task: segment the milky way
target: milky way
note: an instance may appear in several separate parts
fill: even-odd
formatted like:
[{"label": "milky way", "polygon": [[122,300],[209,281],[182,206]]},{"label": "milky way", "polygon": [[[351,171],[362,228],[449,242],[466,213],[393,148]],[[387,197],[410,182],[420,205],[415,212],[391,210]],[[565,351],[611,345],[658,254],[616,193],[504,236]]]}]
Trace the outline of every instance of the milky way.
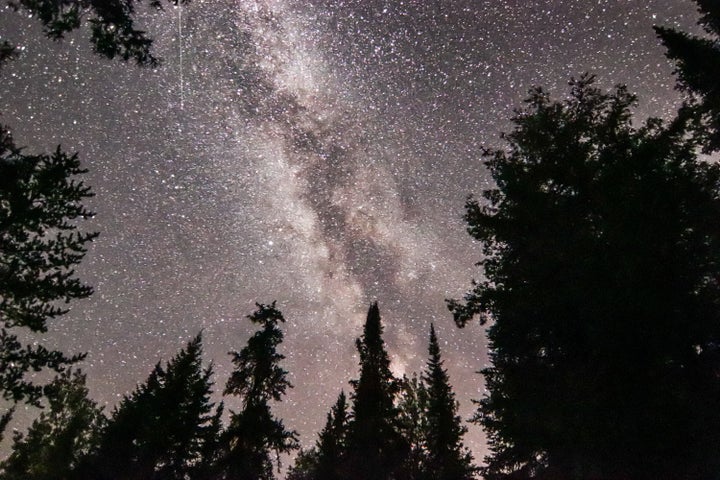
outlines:
[{"label": "milky way", "polygon": [[[144,378],[158,360],[168,358],[200,329],[204,332],[207,360],[214,362],[219,390],[231,367],[226,351],[241,348],[252,330],[245,318],[258,302],[276,301],[286,316],[285,364],[296,386],[277,410],[289,426],[300,431],[303,445],[310,446],[334,397],[358,373],[354,347],[369,301],[379,301],[395,373],[409,373],[423,369],[429,323],[435,321],[443,351],[465,418],[473,411],[470,399],[482,396],[482,378],[475,373],[486,361],[482,327],[455,328],[443,300],[462,295],[476,271],[480,250],[465,233],[462,216],[465,197],[489,185],[478,154],[482,145],[495,146],[530,85],[544,85],[557,96],[565,93],[568,78],[591,70],[604,88],[623,82],[640,95],[639,115],[668,115],[677,103],[669,66],[651,28],[654,23],[692,29],[696,17],[690,0],[499,1],[259,0],[194,0],[187,6],[142,14],[164,64],[154,72],[95,58],[82,31],[57,44],[44,39],[35,19],[3,9],[0,21],[1,36],[23,47],[23,56],[1,72],[0,111],[19,143],[32,152],[52,150],[57,144],[80,153],[96,195],[91,205],[98,215],[88,227],[102,232],[78,272],[97,290],[91,299],[75,304],[70,315],[51,326],[46,341],[68,351],[88,351],[85,368],[94,397],[110,405]],[[472,427],[467,440],[479,458],[485,447],[479,427]]]}]

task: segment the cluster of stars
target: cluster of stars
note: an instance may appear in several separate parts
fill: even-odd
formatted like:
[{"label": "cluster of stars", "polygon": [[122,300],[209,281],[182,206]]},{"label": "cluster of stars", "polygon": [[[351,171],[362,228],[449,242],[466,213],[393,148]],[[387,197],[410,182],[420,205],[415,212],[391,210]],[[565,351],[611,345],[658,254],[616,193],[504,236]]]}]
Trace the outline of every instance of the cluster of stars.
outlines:
[{"label": "cluster of stars", "polygon": [[[220,387],[231,367],[226,351],[240,349],[253,328],[244,319],[257,302],[277,300],[288,321],[283,349],[295,388],[278,411],[287,425],[300,431],[304,446],[311,445],[335,396],[358,373],[354,347],[369,301],[379,300],[395,373],[410,373],[424,368],[429,322],[434,321],[465,418],[484,389],[477,371],[486,361],[483,329],[474,324],[458,332],[444,306],[444,298],[460,297],[477,271],[480,249],[467,236],[461,217],[466,196],[489,186],[480,159],[480,146],[495,146],[529,87],[540,84],[563,96],[568,78],[589,71],[597,74],[601,87],[625,82],[642,96],[640,115],[666,115],[676,105],[671,69],[651,28],[656,23],[691,29],[696,18],[690,0],[507,1],[263,0],[194,0],[179,11],[139,12],[165,63],[154,72],[100,59],[91,52],[84,32],[76,32],[58,44],[44,39],[36,20],[3,9],[0,33],[22,47],[22,57],[2,71],[0,121],[11,126],[18,142],[34,152],[52,150],[57,144],[79,152],[96,195],[90,206],[98,215],[87,227],[102,232],[79,272],[97,291],[91,299],[75,304],[70,315],[50,327],[49,342],[67,351],[88,351],[85,368],[95,398],[110,404],[144,378],[159,359],[166,359],[203,328],[207,360],[214,360]],[[479,460],[484,452],[483,434],[474,426],[467,439]]]}]

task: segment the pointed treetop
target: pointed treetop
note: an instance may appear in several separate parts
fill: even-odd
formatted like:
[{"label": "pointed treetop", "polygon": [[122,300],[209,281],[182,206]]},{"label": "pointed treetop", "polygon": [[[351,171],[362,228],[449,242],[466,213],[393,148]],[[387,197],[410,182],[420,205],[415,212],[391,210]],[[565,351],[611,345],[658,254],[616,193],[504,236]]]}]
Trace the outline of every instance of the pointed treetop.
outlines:
[{"label": "pointed treetop", "polygon": [[440,359],[440,350],[436,334],[433,323],[431,323],[430,330],[429,348],[430,362],[433,363],[438,363],[438,364],[442,363]]},{"label": "pointed treetop", "polygon": [[365,325],[364,325],[362,341],[368,346],[376,346],[383,343],[382,338],[383,329],[379,309],[377,302],[373,302],[369,308]]}]

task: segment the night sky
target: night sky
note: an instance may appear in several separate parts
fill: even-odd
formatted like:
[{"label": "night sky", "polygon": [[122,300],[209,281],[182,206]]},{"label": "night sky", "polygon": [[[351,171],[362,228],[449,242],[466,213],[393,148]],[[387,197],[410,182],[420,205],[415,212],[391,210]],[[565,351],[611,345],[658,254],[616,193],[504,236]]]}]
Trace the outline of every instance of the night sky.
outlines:
[{"label": "night sky", "polygon": [[[443,355],[466,419],[484,390],[478,370],[486,363],[484,328],[474,323],[462,330],[455,327],[443,299],[460,296],[479,275],[480,246],[467,235],[462,218],[465,197],[490,185],[480,157],[480,146],[501,146],[499,135],[532,85],[543,85],[556,96],[566,95],[568,79],[590,70],[604,89],[622,82],[641,97],[637,117],[670,115],[677,104],[671,68],[651,27],[654,23],[696,31],[694,3],[689,0],[194,0],[188,5],[159,13],[140,11],[142,25],[156,41],[155,53],[164,58],[163,66],[151,71],[93,55],[85,32],[74,33],[58,44],[44,38],[37,20],[8,9],[0,10],[0,36],[22,47],[22,57],[1,71],[0,118],[28,153],[49,152],[60,143],[66,151],[78,151],[96,196],[89,205],[98,215],[84,228],[102,232],[77,272],[96,291],[90,299],[73,303],[71,313],[51,324],[44,342],[68,352],[89,352],[84,364],[93,398],[111,406],[146,378],[156,361],[168,359],[202,329],[207,360],[215,363],[216,390],[222,390],[232,365],[226,352],[242,348],[253,329],[245,318],[259,302],[277,301],[287,320],[283,350],[295,389],[275,409],[289,427],[299,430],[303,446],[311,446],[337,393],[359,375],[354,340],[360,333],[370,301],[378,300],[395,373],[409,373],[423,369],[430,321],[436,324]],[[479,426],[471,426],[467,441],[480,461],[486,449]],[[227,407],[238,409],[237,399],[228,399]]]}]

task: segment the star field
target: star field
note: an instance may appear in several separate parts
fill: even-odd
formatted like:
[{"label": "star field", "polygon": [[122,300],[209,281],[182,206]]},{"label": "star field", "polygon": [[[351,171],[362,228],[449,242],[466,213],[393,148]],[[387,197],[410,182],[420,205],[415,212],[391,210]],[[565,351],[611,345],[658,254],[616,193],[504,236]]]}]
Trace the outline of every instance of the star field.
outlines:
[{"label": "star field", "polygon": [[[89,206],[98,214],[85,228],[102,232],[78,271],[96,291],[90,299],[75,303],[70,314],[50,327],[45,342],[71,352],[88,351],[85,369],[94,398],[111,405],[145,378],[156,361],[168,358],[196,333],[203,329],[206,359],[215,365],[216,390],[221,390],[231,367],[227,351],[241,348],[252,330],[245,318],[257,302],[277,301],[286,318],[285,365],[296,387],[276,409],[288,427],[299,430],[303,446],[310,446],[337,394],[358,371],[354,345],[370,301],[378,300],[395,373],[409,373],[423,369],[430,321],[435,323],[464,419],[473,413],[470,399],[482,396],[482,378],[475,373],[486,361],[483,328],[476,324],[457,330],[443,300],[462,295],[477,272],[480,249],[466,234],[462,218],[465,197],[489,186],[480,158],[480,146],[501,146],[499,137],[531,85],[542,85],[557,96],[565,94],[568,79],[590,70],[603,88],[625,82],[640,98],[638,116],[670,114],[677,104],[671,68],[651,28],[654,23],[696,31],[693,3],[686,0],[590,0],[586,1],[414,0],[194,0],[186,6],[141,14],[164,64],[156,70],[143,70],[93,56],[84,32],[76,32],[58,44],[45,39],[36,20],[8,9],[0,10],[0,36],[22,47],[22,57],[4,68],[0,88],[0,119],[29,152],[51,151],[58,144],[79,154],[96,195]],[[482,431],[474,425],[466,437],[479,462],[485,450]]]}]

